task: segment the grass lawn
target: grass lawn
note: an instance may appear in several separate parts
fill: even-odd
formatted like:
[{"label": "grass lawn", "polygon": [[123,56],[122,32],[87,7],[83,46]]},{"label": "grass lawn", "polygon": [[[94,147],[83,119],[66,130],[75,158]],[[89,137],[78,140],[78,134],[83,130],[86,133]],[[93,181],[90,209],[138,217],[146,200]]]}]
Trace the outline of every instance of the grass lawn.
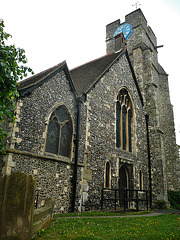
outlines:
[{"label": "grass lawn", "polygon": [[121,218],[66,218],[54,219],[51,223],[47,228],[41,230],[37,236],[33,239],[39,240],[52,239],[50,240],[77,239],[79,240],[84,239],[104,239],[102,240],[111,239],[143,239],[147,240],[160,239],[164,239],[168,240],[172,239],[176,240],[180,239],[180,215],[175,215],[168,214],[164,215],[150,217],[137,217],[129,218],[127,217]]}]

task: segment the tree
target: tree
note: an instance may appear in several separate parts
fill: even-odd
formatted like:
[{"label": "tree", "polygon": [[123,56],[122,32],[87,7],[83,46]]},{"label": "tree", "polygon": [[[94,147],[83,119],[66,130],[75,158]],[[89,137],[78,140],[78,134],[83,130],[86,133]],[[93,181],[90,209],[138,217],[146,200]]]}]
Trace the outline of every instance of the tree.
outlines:
[{"label": "tree", "polygon": [[3,122],[9,117],[11,121],[15,121],[15,113],[16,105],[15,100],[19,95],[17,88],[18,81],[24,77],[26,77],[28,72],[31,72],[33,75],[32,69],[25,66],[27,59],[25,55],[25,51],[20,48],[16,48],[15,45],[7,45],[7,40],[12,36],[4,31],[4,21],[0,18],[0,151],[5,154],[5,150],[3,142],[4,138],[8,136],[8,133],[4,130],[3,126]]}]

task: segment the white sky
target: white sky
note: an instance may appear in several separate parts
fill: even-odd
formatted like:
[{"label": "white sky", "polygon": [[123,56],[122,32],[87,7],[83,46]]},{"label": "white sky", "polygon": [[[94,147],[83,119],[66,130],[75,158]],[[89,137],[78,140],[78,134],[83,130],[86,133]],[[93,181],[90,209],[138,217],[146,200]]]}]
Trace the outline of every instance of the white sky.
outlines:
[{"label": "white sky", "polygon": [[[105,34],[106,30],[104,26],[120,18],[123,23],[126,15],[135,10],[132,5],[137,2],[134,0],[93,0],[89,1],[83,0],[25,0],[1,0],[0,9],[0,17],[5,21],[5,31],[13,36],[12,40],[16,47],[24,48],[28,59],[28,65],[37,73],[53,66],[65,60],[67,61],[67,66],[71,69],[81,64],[102,56],[106,54]],[[148,22],[148,24],[152,29],[157,37],[158,45],[164,45],[164,47],[158,49],[159,55],[159,61],[162,66],[169,75],[169,81],[171,102],[174,107],[174,112],[176,131],[177,144],[180,144],[180,113],[179,109],[180,97],[179,65],[180,51],[180,33],[178,24],[180,24],[180,0],[139,0],[140,6]]]}]

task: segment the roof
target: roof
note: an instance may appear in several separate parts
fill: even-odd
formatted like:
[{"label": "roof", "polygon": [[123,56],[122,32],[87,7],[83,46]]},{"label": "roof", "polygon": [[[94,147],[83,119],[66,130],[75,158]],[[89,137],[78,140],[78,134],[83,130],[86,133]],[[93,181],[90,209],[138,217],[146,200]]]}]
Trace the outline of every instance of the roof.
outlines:
[{"label": "roof", "polygon": [[21,97],[32,92],[33,90],[41,85],[51,77],[58,72],[64,70],[67,77],[70,83],[71,90],[73,91],[76,96],[76,92],[70,76],[69,71],[67,66],[66,61],[64,61],[46,70],[34,75],[31,77],[24,80],[20,82],[19,81],[19,86],[17,87],[19,91]]},{"label": "roof", "polygon": [[58,72],[64,70],[66,76],[69,81],[70,87],[76,97],[81,96],[91,90],[98,81],[121,56],[125,54],[127,59],[129,63],[130,69],[140,97],[143,106],[143,100],[133,68],[126,47],[125,47],[118,52],[113,52],[102,57],[82,65],[69,71],[67,66],[66,61],[64,61],[57,65],[31,77],[24,80],[19,83],[18,89],[21,97],[32,92],[36,88],[40,86]]},{"label": "roof", "polygon": [[94,87],[94,85],[112,65],[124,52],[125,51],[120,51],[122,52],[114,53],[109,54],[82,65],[78,67],[71,70],[70,73],[74,85],[77,93],[80,96],[90,90],[93,85]]},{"label": "roof", "polygon": [[44,71],[32,76],[32,77],[26,79],[20,82],[19,85],[18,89],[21,90],[36,84],[46,77],[47,76],[53,72],[60,67],[64,65],[65,61]]}]

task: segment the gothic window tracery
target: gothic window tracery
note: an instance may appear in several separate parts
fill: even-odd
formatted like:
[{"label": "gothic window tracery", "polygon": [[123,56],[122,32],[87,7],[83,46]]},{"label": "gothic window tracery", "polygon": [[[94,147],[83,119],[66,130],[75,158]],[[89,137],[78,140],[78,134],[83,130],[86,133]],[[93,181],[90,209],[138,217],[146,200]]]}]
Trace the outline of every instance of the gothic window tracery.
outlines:
[{"label": "gothic window tracery", "polygon": [[123,89],[120,90],[118,96],[117,95],[116,110],[116,147],[127,151],[132,152],[132,103],[129,94],[127,90],[123,88]]},{"label": "gothic window tracery", "polygon": [[46,144],[45,152],[63,156],[68,157],[72,156],[71,155],[71,149],[72,139],[73,129],[71,117],[69,112],[65,106],[66,105],[60,105],[51,115],[49,122],[47,133]]}]

